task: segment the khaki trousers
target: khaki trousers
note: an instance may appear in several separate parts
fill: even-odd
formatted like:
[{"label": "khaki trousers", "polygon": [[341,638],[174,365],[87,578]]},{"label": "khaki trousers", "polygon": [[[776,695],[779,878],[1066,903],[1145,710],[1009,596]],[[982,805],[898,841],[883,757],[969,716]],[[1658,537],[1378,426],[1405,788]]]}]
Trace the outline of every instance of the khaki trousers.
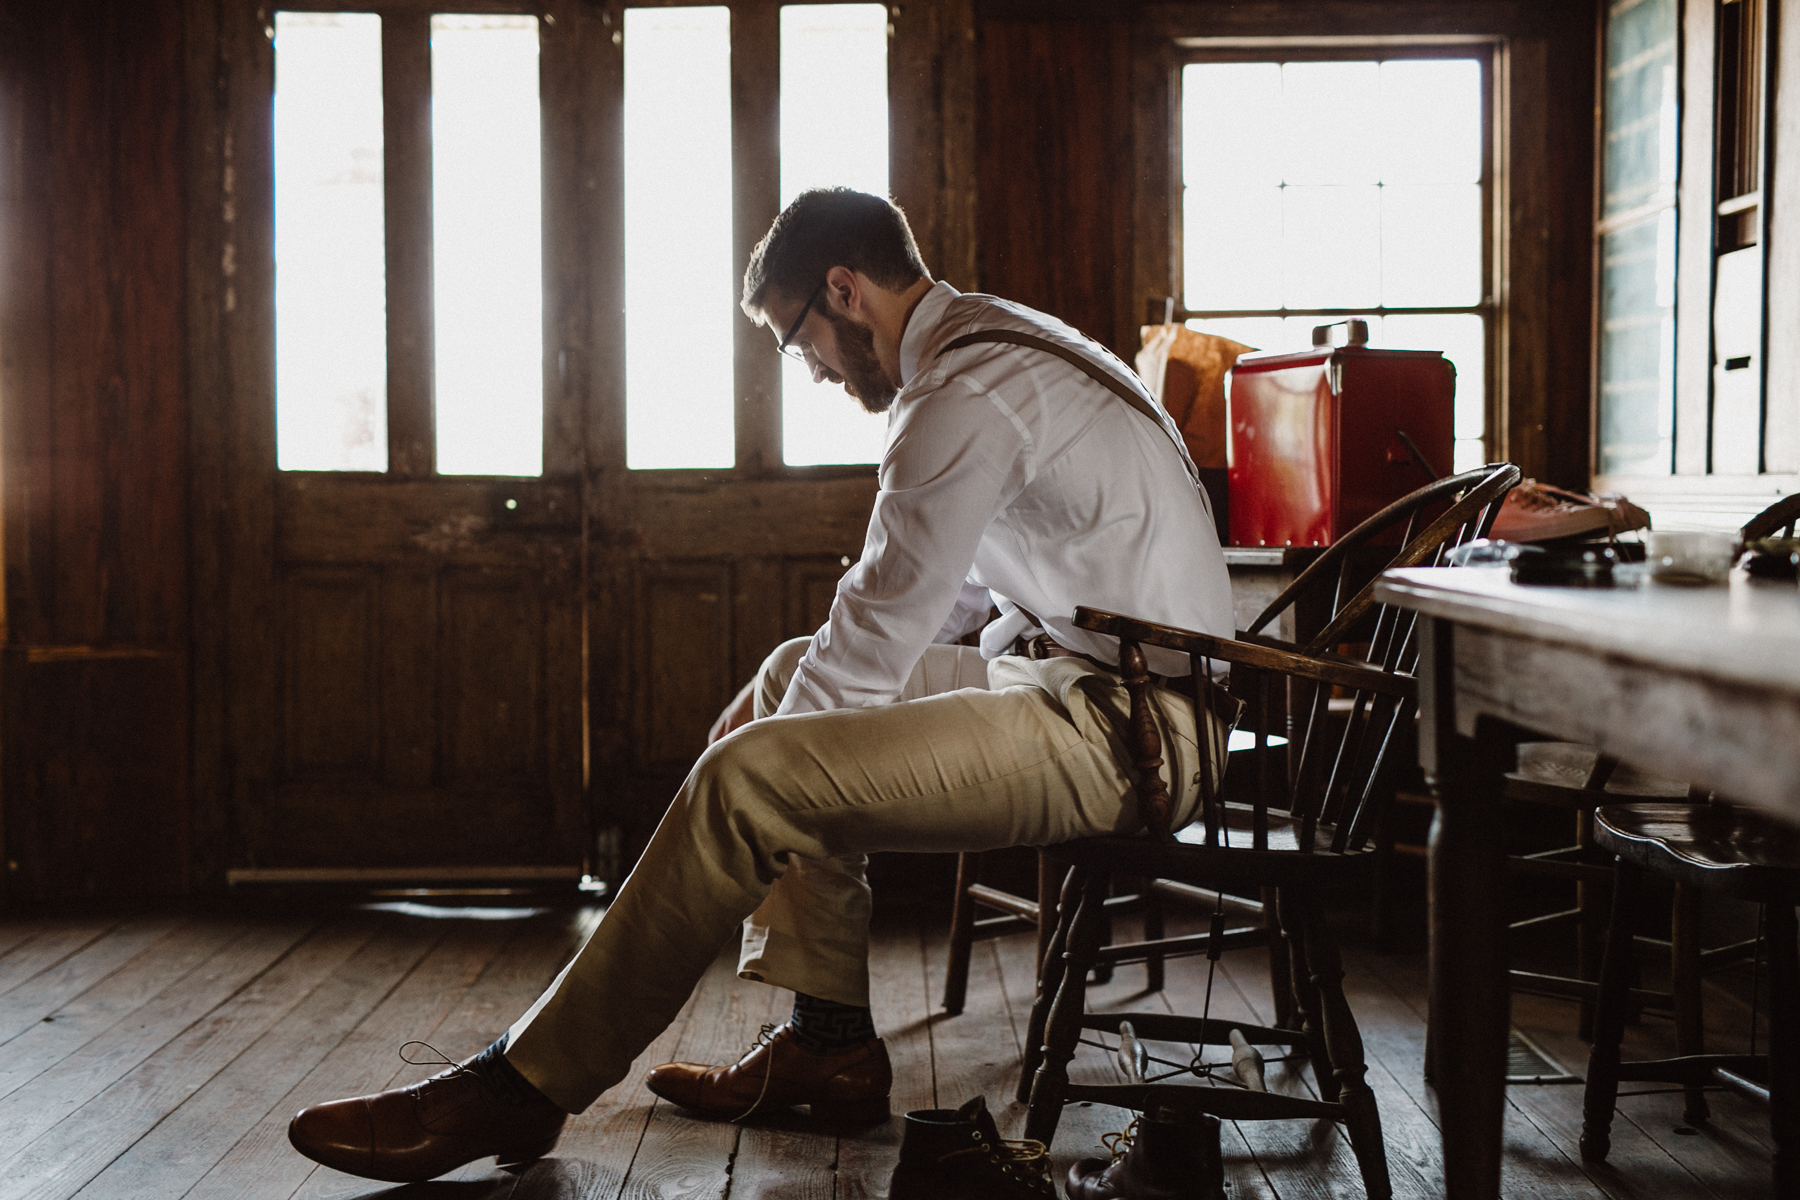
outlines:
[{"label": "khaki trousers", "polygon": [[[870,902],[864,867],[869,851],[977,851],[1139,831],[1131,761],[1122,737],[1129,702],[1117,677],[1077,658],[981,660],[972,648],[929,647],[900,700],[890,705],[756,720],[711,746],[699,759],[639,861],[584,947],[510,1031],[506,1058],[550,1099],[576,1113],[625,1077],[634,1059],[672,1021],[727,939],[741,930],[743,976],[849,1005],[868,1005],[867,937]],[[1192,701],[1174,691],[1154,692],[1178,826],[1198,803],[1199,744]],[[762,718],[777,706],[806,643],[802,638],[778,648],[759,674],[755,712]],[[1222,751],[1223,737],[1209,715],[1210,744]]]}]

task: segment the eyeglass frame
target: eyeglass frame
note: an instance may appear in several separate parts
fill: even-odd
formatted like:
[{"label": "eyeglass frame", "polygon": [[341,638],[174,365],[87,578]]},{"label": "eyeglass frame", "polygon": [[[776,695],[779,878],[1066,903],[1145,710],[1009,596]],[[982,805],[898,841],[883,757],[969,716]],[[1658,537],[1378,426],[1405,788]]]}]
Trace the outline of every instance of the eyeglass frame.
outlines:
[{"label": "eyeglass frame", "polygon": [[789,328],[778,344],[778,353],[804,365],[806,361],[804,351],[792,345],[793,340],[809,316],[810,312],[827,285],[828,280],[822,279],[809,297],[796,320]]}]

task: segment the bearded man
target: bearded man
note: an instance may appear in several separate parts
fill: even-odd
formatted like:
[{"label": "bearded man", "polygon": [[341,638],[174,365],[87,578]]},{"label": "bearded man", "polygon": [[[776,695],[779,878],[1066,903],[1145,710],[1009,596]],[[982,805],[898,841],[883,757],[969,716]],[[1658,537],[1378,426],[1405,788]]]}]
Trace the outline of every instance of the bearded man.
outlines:
[{"label": "bearded man", "polygon": [[[591,938],[539,999],[488,1049],[413,1087],[311,1107],[296,1116],[289,1137],[301,1153],[341,1170],[391,1182],[428,1179],[486,1155],[515,1164],[550,1152],[565,1120],[624,1079],[633,1061],[678,1013],[723,942],[742,927],[741,975],[795,992],[794,1017],[731,1065],[667,1063],[649,1076],[654,1092],[701,1113],[734,1120],[768,1108],[802,1106],[838,1121],[885,1119],[892,1074],[869,1009],[867,853],[973,851],[1140,831],[1115,640],[1076,629],[1069,616],[1080,603],[1229,638],[1234,629],[1228,579],[1211,517],[1175,425],[1122,361],[1057,319],[991,296],[965,295],[928,276],[902,212],[883,197],[823,188],[797,197],[754,251],[745,276],[741,307],[791,354],[890,422],[865,549],[840,583],[827,623],[811,637],[780,646],[729,711]],[[1202,745],[1219,750],[1213,716],[1197,717],[1187,656],[1147,646],[1177,828],[1198,806]],[[952,644],[980,627],[980,649]]]}]

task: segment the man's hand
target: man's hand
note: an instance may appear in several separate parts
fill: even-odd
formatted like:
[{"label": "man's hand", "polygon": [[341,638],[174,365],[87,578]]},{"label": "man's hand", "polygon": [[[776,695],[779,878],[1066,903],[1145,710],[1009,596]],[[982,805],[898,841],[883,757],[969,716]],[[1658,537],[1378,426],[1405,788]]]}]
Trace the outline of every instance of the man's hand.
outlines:
[{"label": "man's hand", "polygon": [[753,719],[756,681],[752,680],[742,688],[710,727],[707,740],[709,745],[719,740],[749,722]]}]

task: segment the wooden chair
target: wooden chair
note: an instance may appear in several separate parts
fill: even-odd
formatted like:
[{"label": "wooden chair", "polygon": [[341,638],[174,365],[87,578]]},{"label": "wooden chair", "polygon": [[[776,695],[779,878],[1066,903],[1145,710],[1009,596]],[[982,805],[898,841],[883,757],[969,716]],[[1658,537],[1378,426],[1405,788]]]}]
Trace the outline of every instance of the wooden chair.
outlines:
[{"label": "wooden chair", "polygon": [[[1121,675],[1131,699],[1131,738],[1139,779],[1136,798],[1147,836],[1088,838],[1047,848],[1046,853],[1070,868],[1062,887],[1059,923],[1042,963],[1020,1091],[1029,1104],[1025,1137],[1050,1143],[1065,1103],[1088,1101],[1139,1109],[1162,1108],[1240,1120],[1325,1118],[1345,1123],[1368,1195],[1390,1196],[1379,1114],[1365,1075],[1360,1036],[1341,986],[1343,972],[1320,898],[1325,888],[1373,883],[1372,843],[1391,794],[1382,778],[1416,713],[1414,615],[1372,602],[1372,581],[1335,605],[1335,616],[1303,647],[1252,633],[1228,640],[1081,607],[1074,616],[1078,627],[1120,638]],[[1089,970],[1103,958],[1102,921],[1110,878],[1117,873],[1198,885],[1273,890],[1279,930],[1291,955],[1297,1020],[1288,1027],[1252,1027],[1210,1018],[1150,1013],[1087,1015],[1083,1010]],[[1249,803],[1230,803],[1214,788],[1202,786],[1201,819],[1181,841],[1174,836],[1141,646],[1146,643],[1232,664],[1232,691],[1252,699],[1260,730],[1270,727],[1270,679],[1303,681],[1313,692],[1291,784],[1269,768],[1267,750]],[[1252,1044],[1294,1046],[1312,1058],[1322,1099],[1316,1101],[1243,1088],[1162,1084],[1144,1078],[1109,1086],[1073,1085],[1067,1072],[1083,1030],[1115,1030],[1127,1020],[1142,1039],[1226,1046],[1234,1028]],[[1322,558],[1314,569],[1336,570],[1334,562],[1387,532],[1402,534],[1393,566],[1437,565],[1451,548],[1482,535],[1520,474],[1512,464],[1497,464],[1440,481],[1393,504]],[[1224,948],[1214,931],[1162,943],[1165,954],[1217,954]],[[1331,652],[1346,642],[1369,647],[1360,659]],[[1180,1065],[1171,1074],[1207,1072]]]},{"label": "wooden chair", "polygon": [[[1576,928],[1576,976],[1510,970],[1515,989],[1579,1000],[1578,1035],[1591,1038],[1598,990],[1603,902],[1613,883],[1613,865],[1595,846],[1592,815],[1599,806],[1640,798],[1705,800],[1705,796],[1683,783],[1640,776],[1615,758],[1574,743],[1529,743],[1522,745],[1519,769],[1508,776],[1503,796],[1508,801],[1563,808],[1572,814],[1576,830],[1573,844],[1508,860],[1513,874],[1575,882],[1575,907],[1513,922],[1513,933],[1568,924]],[[1703,976],[1748,959],[1755,949],[1754,939],[1704,950],[1700,947],[1701,894],[1694,886],[1675,882],[1670,937],[1666,942],[1640,937],[1633,943],[1644,950],[1669,953],[1671,987],[1667,993],[1632,988],[1632,1003],[1668,1010],[1674,1017],[1678,1052],[1684,1056],[1701,1054],[1704,1042],[1699,993]],[[1799,492],[1770,505],[1740,528],[1744,542],[1781,533],[1791,536],[1800,518]],[[1698,1087],[1689,1089],[1685,1116],[1691,1123],[1706,1120],[1709,1108]]]},{"label": "wooden chair", "polygon": [[[1800,950],[1794,905],[1800,902],[1800,830],[1728,805],[1643,803],[1602,807],[1595,816],[1596,844],[1617,857],[1612,909],[1600,979],[1594,1038],[1589,1061],[1580,1149],[1585,1161],[1604,1161],[1610,1149],[1610,1128],[1621,1081],[1677,1083],[1691,1091],[1718,1083],[1769,1103],[1774,1144],[1773,1197],[1800,1197]],[[1645,872],[1658,874],[1690,887],[1740,896],[1764,905],[1771,966],[1768,1053],[1756,1055],[1680,1054],[1673,1059],[1621,1063],[1620,1053],[1632,968],[1632,925]]]},{"label": "wooden chair", "polygon": [[[1395,545],[1404,544],[1422,507],[1467,485],[1440,481],[1361,523],[1293,580],[1249,625],[1246,634],[1255,637],[1292,615],[1296,627],[1339,636],[1325,625],[1347,628],[1365,613],[1371,598],[1363,584],[1388,563],[1377,544],[1402,532]],[[1163,954],[1139,949],[1162,938],[1165,900],[1224,908],[1234,945],[1268,945],[1278,1023],[1291,1016],[1291,990],[1287,977],[1289,955],[1279,938],[1270,895],[1250,899],[1166,880],[1120,880],[1119,894],[1106,898],[1108,942],[1113,918],[1141,912],[1143,941],[1106,949],[1096,970],[1096,980],[1105,981],[1116,964],[1143,962],[1148,991],[1161,991],[1164,985]],[[953,1015],[963,1011],[973,944],[977,940],[1030,929],[1036,932],[1040,962],[1054,930],[1062,871],[1039,852],[1034,895],[1023,895],[993,886],[982,877],[989,861],[980,853],[959,854],[942,1001],[944,1011]],[[1268,697],[1269,713],[1259,707],[1250,720],[1259,737],[1255,749],[1233,753],[1230,772],[1284,770],[1265,750],[1268,736],[1291,737],[1294,730],[1281,724],[1286,710],[1303,706],[1305,689],[1288,689],[1296,695]],[[1314,637],[1306,642],[1314,650],[1333,644]],[[1237,344],[1214,338],[1228,349]],[[996,915],[978,916],[983,908]]]}]

